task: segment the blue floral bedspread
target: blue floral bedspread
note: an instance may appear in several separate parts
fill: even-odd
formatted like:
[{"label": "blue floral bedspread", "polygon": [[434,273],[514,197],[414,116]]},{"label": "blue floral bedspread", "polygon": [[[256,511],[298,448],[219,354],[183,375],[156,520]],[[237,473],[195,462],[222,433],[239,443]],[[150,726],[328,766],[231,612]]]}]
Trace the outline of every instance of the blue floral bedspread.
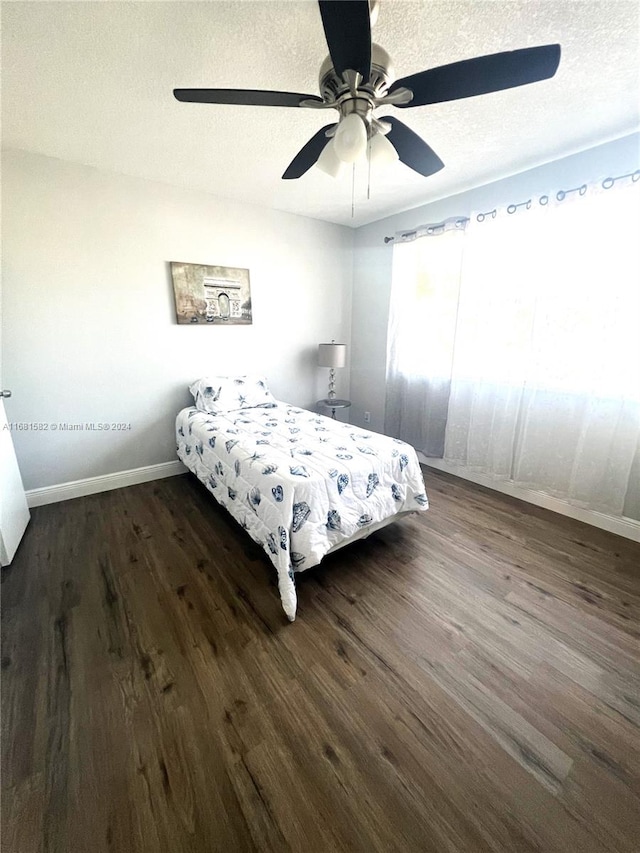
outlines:
[{"label": "blue floral bedspread", "polygon": [[403,442],[280,402],[275,405],[213,415],[191,407],[180,411],[176,423],[177,452],[180,459],[263,548],[278,571],[278,583],[283,607],[289,619],[294,620],[297,606],[294,573],[318,564],[330,548],[402,512],[427,510],[428,504],[422,473],[414,449]]}]

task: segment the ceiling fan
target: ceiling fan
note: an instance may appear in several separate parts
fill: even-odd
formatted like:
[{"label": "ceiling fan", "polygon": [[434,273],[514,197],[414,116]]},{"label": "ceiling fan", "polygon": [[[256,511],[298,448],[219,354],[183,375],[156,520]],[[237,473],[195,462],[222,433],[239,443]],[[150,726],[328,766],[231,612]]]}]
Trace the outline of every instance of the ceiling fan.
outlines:
[{"label": "ceiling fan", "polygon": [[299,178],[315,164],[335,177],[343,163],[352,163],[361,158],[368,149],[372,162],[398,159],[423,176],[430,176],[443,168],[444,164],[435,152],[412,130],[394,116],[375,117],[373,112],[384,105],[402,108],[424,106],[504,90],[553,77],[559,65],[561,50],[559,43],[493,54],[460,61],[396,79],[389,56],[383,48],[372,42],[371,28],[377,17],[379,0],[319,0],[320,13],[329,52],[320,69],[319,82],[320,96],[280,91],[225,89],[173,89],[176,99],[183,102],[305,108],[338,110],[339,121],[322,127],[297,154],[281,177],[286,180]]}]

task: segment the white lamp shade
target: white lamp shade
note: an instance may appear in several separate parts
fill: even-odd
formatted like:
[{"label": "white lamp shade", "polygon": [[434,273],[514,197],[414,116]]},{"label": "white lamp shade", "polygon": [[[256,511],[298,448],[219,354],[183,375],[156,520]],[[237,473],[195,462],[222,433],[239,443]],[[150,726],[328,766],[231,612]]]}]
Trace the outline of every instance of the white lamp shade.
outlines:
[{"label": "white lamp shade", "polygon": [[322,367],[337,368],[343,368],[346,363],[346,345],[335,343],[324,343],[319,345],[318,352],[318,365]]},{"label": "white lamp shade", "polygon": [[367,129],[363,120],[355,113],[350,113],[341,119],[334,137],[333,144],[335,153],[339,159],[346,163],[354,163],[364,155],[367,145]]},{"label": "white lamp shade", "polygon": [[370,139],[370,160],[373,166],[386,166],[399,159],[398,154],[395,148],[385,135],[378,133]]},{"label": "white lamp shade", "polygon": [[338,178],[345,166],[344,162],[337,157],[332,140],[330,140],[323,150],[316,164],[317,168],[334,178]]}]

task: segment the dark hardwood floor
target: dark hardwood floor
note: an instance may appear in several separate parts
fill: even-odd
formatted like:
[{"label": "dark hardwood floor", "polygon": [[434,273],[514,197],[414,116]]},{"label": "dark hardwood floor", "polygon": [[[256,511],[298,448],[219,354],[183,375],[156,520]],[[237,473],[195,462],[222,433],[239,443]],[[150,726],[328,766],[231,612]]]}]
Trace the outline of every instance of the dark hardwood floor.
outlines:
[{"label": "dark hardwood floor", "polygon": [[298,580],[298,620],[289,625],[281,609],[272,568],[263,553],[190,475],[37,508],[14,563],[3,575],[2,725],[3,851],[10,853],[180,853],[184,851],[374,851],[637,852],[640,848],[640,545],[436,472],[425,471],[432,507],[332,556]]}]

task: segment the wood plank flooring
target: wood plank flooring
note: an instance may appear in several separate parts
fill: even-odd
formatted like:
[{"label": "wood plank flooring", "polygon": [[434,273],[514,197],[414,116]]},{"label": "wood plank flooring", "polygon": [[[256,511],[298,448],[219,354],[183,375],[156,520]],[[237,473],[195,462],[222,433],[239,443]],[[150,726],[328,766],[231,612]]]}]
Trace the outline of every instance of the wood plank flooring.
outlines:
[{"label": "wood plank flooring", "polygon": [[272,568],[263,553],[190,475],[182,476],[38,508],[12,567],[3,573],[2,725],[3,851],[16,853],[209,853],[213,851],[371,851],[637,853],[640,844],[640,546],[444,474],[424,469],[432,507],[332,556],[298,579],[299,619],[289,625],[281,609]]}]

